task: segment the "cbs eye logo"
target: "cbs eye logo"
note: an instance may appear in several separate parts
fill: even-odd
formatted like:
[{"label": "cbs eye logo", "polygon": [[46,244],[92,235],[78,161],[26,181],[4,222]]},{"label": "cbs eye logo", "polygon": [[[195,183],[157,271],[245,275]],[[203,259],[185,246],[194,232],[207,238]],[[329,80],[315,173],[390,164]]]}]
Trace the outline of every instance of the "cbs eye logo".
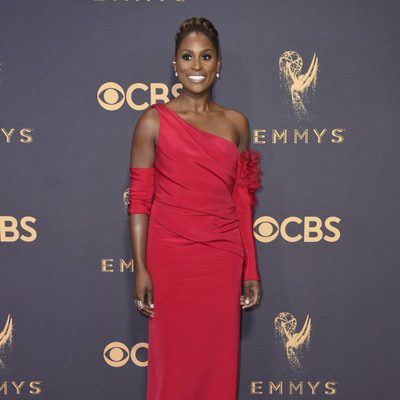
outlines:
[{"label": "cbs eye logo", "polygon": [[141,349],[146,349],[146,353],[148,349],[148,343],[144,342],[140,342],[134,345],[130,351],[128,347],[124,343],[120,342],[113,342],[108,344],[105,348],[103,352],[103,357],[105,361],[109,366],[117,368],[121,367],[127,364],[130,360],[136,365],[140,367],[147,367],[149,361],[141,361],[137,356]]},{"label": "cbs eye logo", "polygon": [[[169,87],[163,83],[152,83],[149,85],[142,83],[135,83],[129,86],[127,90],[125,91],[122,86],[115,82],[106,82],[100,86],[97,92],[97,98],[98,102],[103,109],[110,111],[115,111],[121,108],[125,102],[134,110],[141,111],[147,109],[151,105],[147,102],[142,102],[139,104],[135,102],[135,97],[139,98],[143,98],[143,92],[150,92],[147,97],[150,98],[152,104],[159,100],[168,101]],[[175,83],[171,89],[171,94],[176,98],[179,94],[178,89],[182,88],[182,83]]]},{"label": "cbs eye logo", "polygon": [[[286,218],[279,224],[273,217],[264,216],[257,219],[256,220],[253,225],[254,233],[255,238],[259,241],[265,243],[271,242],[277,238],[279,234],[285,240],[289,242],[298,242],[302,240],[305,242],[319,242],[323,240],[327,242],[335,242],[339,240],[340,236],[340,230],[332,224],[338,224],[341,220],[339,217],[333,216],[327,218],[323,221],[321,218],[314,216],[306,216],[302,219],[298,217],[294,216]],[[332,234],[330,236],[327,232]]]}]

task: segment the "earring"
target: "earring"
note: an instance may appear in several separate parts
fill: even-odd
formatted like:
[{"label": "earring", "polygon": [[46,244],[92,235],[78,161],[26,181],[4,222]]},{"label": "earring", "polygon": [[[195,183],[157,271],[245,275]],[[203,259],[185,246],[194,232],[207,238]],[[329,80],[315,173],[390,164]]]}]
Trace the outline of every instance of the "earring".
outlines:
[{"label": "earring", "polygon": [[220,76],[219,71],[218,73],[217,71],[216,76],[219,80]]},{"label": "earring", "polygon": [[177,78],[178,74],[177,71],[175,69],[175,75]]}]

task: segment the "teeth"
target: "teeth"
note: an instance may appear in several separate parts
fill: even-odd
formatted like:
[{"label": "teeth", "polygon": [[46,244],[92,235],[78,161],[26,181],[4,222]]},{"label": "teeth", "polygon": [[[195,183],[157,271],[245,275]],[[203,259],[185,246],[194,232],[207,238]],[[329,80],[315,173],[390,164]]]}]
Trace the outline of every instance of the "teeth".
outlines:
[{"label": "teeth", "polygon": [[191,75],[193,76],[188,76],[189,79],[200,81],[206,78],[204,77],[206,76],[196,75]]}]

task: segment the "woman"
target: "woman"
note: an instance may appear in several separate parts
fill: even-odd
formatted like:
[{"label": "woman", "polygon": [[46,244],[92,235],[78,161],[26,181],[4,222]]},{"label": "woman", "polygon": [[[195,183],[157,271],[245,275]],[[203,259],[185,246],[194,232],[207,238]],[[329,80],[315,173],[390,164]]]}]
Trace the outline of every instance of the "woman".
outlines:
[{"label": "woman", "polygon": [[240,306],[244,309],[257,305],[260,299],[259,273],[257,268],[252,223],[252,210],[256,201],[255,192],[260,186],[259,152],[249,149],[249,127],[247,118],[240,112],[226,109],[211,100],[211,87],[220,70],[218,33],[210,22],[204,18],[192,18],[184,21],[176,36],[174,70],[183,87],[182,94],[165,104],[154,104],[140,116],[133,133],[131,156],[130,200],[129,205],[131,242],[135,267],[134,299],[138,308],[149,320],[147,400],[236,400],[240,326]]}]

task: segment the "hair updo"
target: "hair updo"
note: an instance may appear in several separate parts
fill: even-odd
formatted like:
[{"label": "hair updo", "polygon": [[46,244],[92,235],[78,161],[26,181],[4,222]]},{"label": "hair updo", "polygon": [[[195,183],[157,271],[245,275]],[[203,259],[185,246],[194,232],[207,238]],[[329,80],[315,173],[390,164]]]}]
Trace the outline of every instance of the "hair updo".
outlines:
[{"label": "hair updo", "polygon": [[175,57],[182,41],[188,34],[195,31],[204,33],[209,39],[212,43],[216,50],[217,58],[218,60],[220,56],[220,52],[218,32],[215,28],[213,24],[207,19],[202,17],[192,17],[183,21],[175,37]]}]

